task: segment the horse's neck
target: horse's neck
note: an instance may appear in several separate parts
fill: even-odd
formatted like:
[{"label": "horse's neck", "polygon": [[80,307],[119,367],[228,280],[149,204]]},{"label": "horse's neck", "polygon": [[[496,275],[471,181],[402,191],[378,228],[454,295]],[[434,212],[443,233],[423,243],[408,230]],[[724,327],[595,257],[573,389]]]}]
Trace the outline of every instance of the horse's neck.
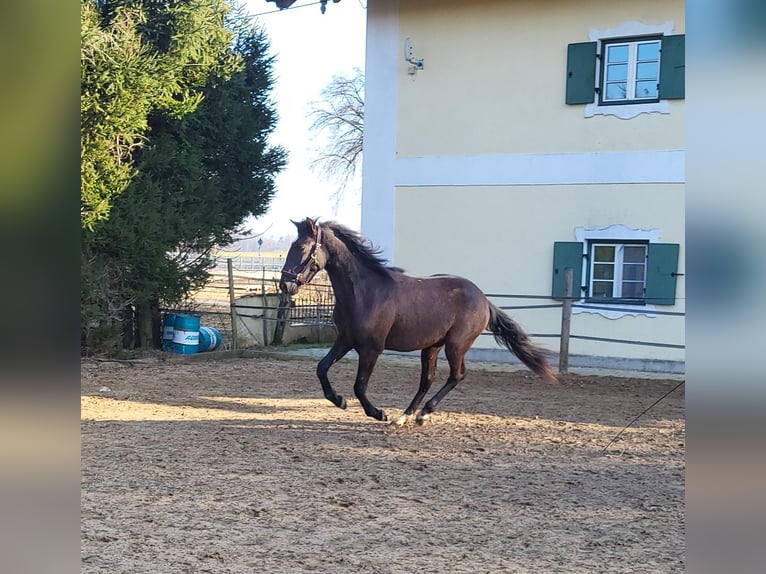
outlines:
[{"label": "horse's neck", "polygon": [[330,245],[327,245],[330,255],[325,268],[332,284],[336,299],[346,300],[362,298],[365,291],[360,285],[373,273],[353,257],[345,245],[338,238],[333,238]]}]

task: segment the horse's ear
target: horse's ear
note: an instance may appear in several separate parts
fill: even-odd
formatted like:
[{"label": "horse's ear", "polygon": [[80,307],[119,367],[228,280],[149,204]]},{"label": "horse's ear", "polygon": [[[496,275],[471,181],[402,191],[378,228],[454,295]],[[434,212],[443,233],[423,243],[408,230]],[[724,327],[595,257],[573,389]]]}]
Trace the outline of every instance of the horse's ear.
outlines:
[{"label": "horse's ear", "polygon": [[292,222],[295,226],[297,230],[299,237],[306,232],[306,222],[304,221],[294,221],[290,218],[291,224]]},{"label": "horse's ear", "polygon": [[317,235],[317,225],[315,221],[308,217],[305,220],[305,222],[308,226],[311,231],[312,234],[315,238]]}]

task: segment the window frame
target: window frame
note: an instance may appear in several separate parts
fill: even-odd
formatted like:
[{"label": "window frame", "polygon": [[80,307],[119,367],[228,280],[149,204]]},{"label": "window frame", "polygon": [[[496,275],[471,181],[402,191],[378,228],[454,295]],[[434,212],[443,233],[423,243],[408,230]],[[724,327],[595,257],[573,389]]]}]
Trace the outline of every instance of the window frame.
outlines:
[{"label": "window frame", "polygon": [[[631,240],[599,238],[586,240],[587,258],[587,267],[585,277],[585,293],[583,299],[586,303],[617,305],[633,305],[646,306],[646,289],[648,265],[649,240]],[[618,248],[626,246],[640,246],[644,247],[643,263],[642,294],[640,298],[622,296],[624,265],[624,251]],[[615,246],[614,271],[611,281],[613,285],[612,297],[601,297],[593,295],[594,281],[599,281],[595,277],[594,269],[596,264],[601,263],[596,261],[595,250],[599,246]],[[619,291],[619,295],[615,296],[615,291]]]},{"label": "window frame", "polygon": [[[621,106],[641,104],[655,104],[660,102],[660,73],[662,57],[662,34],[651,34],[653,35],[630,36],[600,39],[598,43],[597,57],[599,61],[598,67],[598,85],[597,89],[599,106]],[[607,81],[606,76],[608,47],[627,44],[629,52],[628,61],[628,72],[626,80],[628,93],[632,92],[634,97],[622,99],[605,99]],[[636,84],[638,80],[636,76],[639,61],[637,55],[639,44],[658,43],[658,54],[656,62],[657,71],[656,80],[656,97],[650,98],[635,98],[635,91]]]},{"label": "window frame", "polygon": [[[600,94],[596,93],[601,83],[599,73],[601,65],[596,55],[600,53],[602,42],[618,38],[623,39],[646,36],[661,36],[663,45],[668,38],[685,38],[684,31],[676,31],[673,19],[662,23],[646,24],[635,21],[628,21],[612,28],[591,28],[588,32],[589,42],[570,44],[568,48],[579,48],[578,52],[583,56],[586,51],[593,55],[592,68],[584,67],[570,68],[570,55],[568,50],[567,65],[567,86],[566,103],[570,105],[585,104],[582,117],[589,118],[600,115],[615,117],[626,120],[634,118],[642,114],[667,114],[671,112],[670,101],[684,99],[683,89],[672,95],[663,93],[663,86],[673,74],[663,74],[664,79],[660,86],[659,100],[651,103],[638,100],[630,104],[612,105],[601,105],[599,98]],[[673,69],[677,63],[672,58],[666,61]],[[584,96],[590,84],[589,98]],[[660,66],[662,67],[663,57],[661,53]]]}]

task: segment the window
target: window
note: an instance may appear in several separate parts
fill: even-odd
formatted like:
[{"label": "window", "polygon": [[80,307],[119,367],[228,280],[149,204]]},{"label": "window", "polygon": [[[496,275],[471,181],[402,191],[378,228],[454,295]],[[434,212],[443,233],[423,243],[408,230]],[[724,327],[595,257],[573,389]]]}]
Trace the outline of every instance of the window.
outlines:
[{"label": "window", "polygon": [[647,244],[593,243],[590,246],[590,266],[588,274],[588,299],[595,300],[643,303],[645,290]]},{"label": "window", "polygon": [[588,31],[591,41],[569,44],[567,50],[566,89],[565,103],[569,105],[586,104],[583,116],[604,115],[614,115],[627,120],[641,113],[670,113],[669,100],[685,98],[685,35],[672,35],[673,22],[657,25],[646,25],[636,22],[629,22],[612,29],[595,29]]},{"label": "window", "polygon": [[650,314],[655,305],[674,305],[676,300],[676,287],[678,274],[679,244],[659,243],[659,230],[630,229],[622,225],[613,225],[605,228],[591,229],[578,227],[574,231],[578,241],[554,242],[553,257],[552,298],[561,299],[565,293],[564,272],[567,267],[573,269],[573,294],[575,299],[586,305],[614,307],[615,311],[600,312],[606,316],[616,317],[628,312],[644,314]]},{"label": "window", "polygon": [[621,41],[602,42],[602,52],[601,83],[599,89],[600,103],[612,105],[639,102],[659,101],[660,38],[629,42]]}]

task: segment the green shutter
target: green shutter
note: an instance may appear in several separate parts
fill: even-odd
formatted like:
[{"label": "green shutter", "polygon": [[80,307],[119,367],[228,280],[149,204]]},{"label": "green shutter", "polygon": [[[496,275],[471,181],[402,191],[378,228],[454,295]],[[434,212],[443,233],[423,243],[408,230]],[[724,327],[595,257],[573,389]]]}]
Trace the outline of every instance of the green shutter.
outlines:
[{"label": "green shutter", "polygon": [[573,268],[573,296],[579,298],[581,294],[583,247],[582,242],[554,242],[554,248],[552,286],[552,297],[560,299],[564,297],[565,288],[564,271],[567,267]]},{"label": "green shutter", "polygon": [[679,249],[679,244],[670,244],[652,243],[648,245],[646,287],[645,298],[647,304],[670,305],[675,304],[676,283]]},{"label": "green shutter", "polygon": [[683,99],[685,96],[685,35],[672,35],[670,36],[663,36],[661,44],[660,70],[659,99]]},{"label": "green shutter", "polygon": [[595,99],[596,44],[597,42],[569,43],[567,51],[566,104],[575,104],[592,103]]}]

